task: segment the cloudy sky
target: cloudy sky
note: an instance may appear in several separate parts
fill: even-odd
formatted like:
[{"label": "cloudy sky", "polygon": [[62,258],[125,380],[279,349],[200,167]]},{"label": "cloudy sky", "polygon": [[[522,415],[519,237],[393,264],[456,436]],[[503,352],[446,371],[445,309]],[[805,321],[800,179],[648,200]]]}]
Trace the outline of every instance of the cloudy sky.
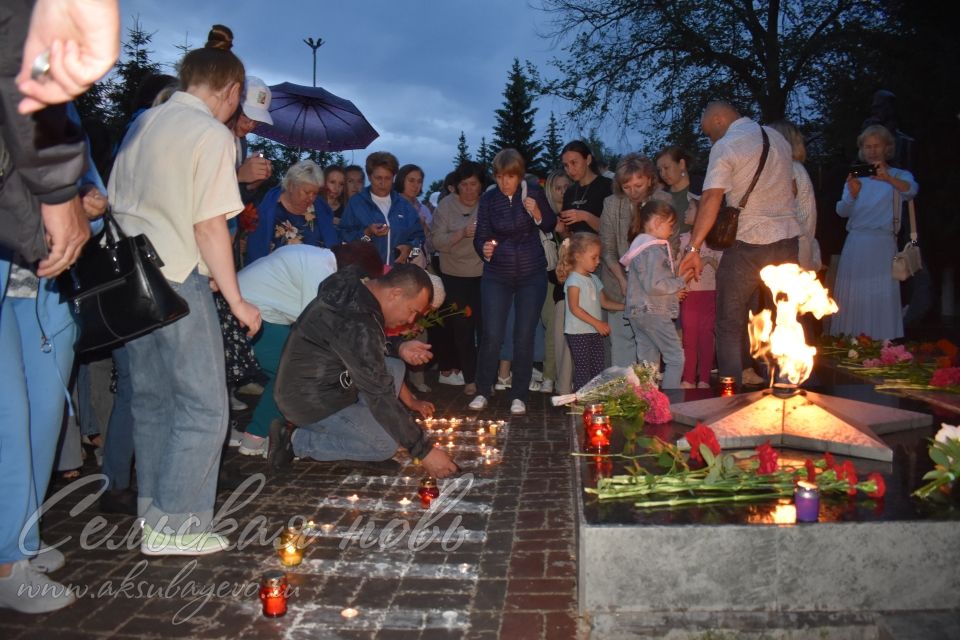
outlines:
[{"label": "cloudy sky", "polygon": [[[242,2],[221,0],[120,0],[124,31],[138,19],[146,32],[153,34],[151,59],[170,64],[181,55],[175,45],[203,46],[210,25],[220,22],[234,30],[236,51],[251,74],[261,77],[269,85],[286,81],[308,85],[312,83],[312,50],[302,41],[309,37],[326,41],[317,54],[317,85],[354,102],[381,135],[366,151],[345,152],[346,159],[361,164],[369,151],[390,149],[403,163],[412,162],[424,167],[428,183],[450,171],[460,130],[464,131],[471,152],[475,152],[483,135],[489,141],[513,58],[534,62],[545,76],[555,74],[548,61],[564,53],[542,34],[550,31],[549,15],[528,5],[528,0],[267,0]],[[546,98],[538,100],[537,135],[542,135],[551,110],[555,112],[566,140],[576,138],[580,131],[564,122],[565,102]],[[604,130],[607,145],[619,151],[630,150],[631,140],[620,131]]]}]

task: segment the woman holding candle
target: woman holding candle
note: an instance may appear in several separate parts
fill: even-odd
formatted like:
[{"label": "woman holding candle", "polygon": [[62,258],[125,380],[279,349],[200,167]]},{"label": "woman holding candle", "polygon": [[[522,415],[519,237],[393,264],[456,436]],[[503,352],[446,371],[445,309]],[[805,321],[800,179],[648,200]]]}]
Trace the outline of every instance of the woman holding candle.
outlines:
[{"label": "woman holding candle", "polygon": [[507,317],[511,304],[515,308],[512,400],[510,409],[512,414],[525,414],[525,401],[532,373],[534,334],[546,292],[546,260],[538,231],[551,232],[556,224],[556,216],[550,207],[542,190],[533,186],[524,186],[525,160],[515,149],[504,149],[496,155],[492,164],[497,187],[489,190],[480,197],[476,232],[473,239],[474,248],[484,261],[481,283],[482,329],[477,376],[478,394],[468,407],[478,411],[486,407],[493,388]]}]

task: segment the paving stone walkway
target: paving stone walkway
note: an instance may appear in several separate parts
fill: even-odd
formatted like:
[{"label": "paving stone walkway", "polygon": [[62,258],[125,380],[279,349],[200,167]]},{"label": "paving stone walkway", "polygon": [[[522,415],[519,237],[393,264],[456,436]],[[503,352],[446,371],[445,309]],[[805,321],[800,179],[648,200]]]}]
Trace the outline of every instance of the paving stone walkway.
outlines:
[{"label": "paving stone walkway", "polygon": [[[229,449],[224,465],[229,472],[254,478],[245,491],[219,493],[218,512],[239,526],[227,536],[241,548],[201,558],[148,558],[139,554],[139,531],[132,517],[100,514],[90,495],[98,488],[92,461],[88,461],[84,477],[70,485],[58,480],[50,491],[64,493],[43,517],[43,537],[50,544],[62,541],[68,564],[52,577],[78,590],[79,602],[49,615],[27,616],[0,608],[0,637],[7,639],[128,637],[418,639],[446,638],[523,640],[576,638],[578,634],[572,471],[567,418],[562,410],[552,408],[546,395],[531,392],[527,416],[510,417],[507,397],[501,393],[478,418],[509,421],[492,444],[488,433],[481,448],[476,425],[459,425],[451,435],[456,458],[470,475],[443,490],[462,499],[446,500],[424,512],[416,494],[421,469],[410,464],[395,474],[383,475],[343,463],[295,462],[290,473],[279,477],[256,476],[268,472],[265,460],[241,456]],[[286,617],[264,619],[256,591],[262,574],[281,567],[269,540],[296,515],[314,521],[303,564],[286,571],[292,592]],[[434,385],[434,392],[424,395],[437,405],[439,416],[472,417],[461,389]],[[494,446],[502,458],[485,464],[483,450]],[[356,608],[358,616],[345,619],[342,610]]]}]

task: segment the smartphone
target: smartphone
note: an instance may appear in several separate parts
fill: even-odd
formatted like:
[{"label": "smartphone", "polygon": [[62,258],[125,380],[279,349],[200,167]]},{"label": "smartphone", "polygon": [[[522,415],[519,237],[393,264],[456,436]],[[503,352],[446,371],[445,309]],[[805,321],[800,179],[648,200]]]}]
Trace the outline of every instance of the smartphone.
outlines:
[{"label": "smartphone", "polygon": [[857,177],[877,176],[877,165],[862,163],[864,164],[857,164],[853,164],[850,168],[850,174]]}]

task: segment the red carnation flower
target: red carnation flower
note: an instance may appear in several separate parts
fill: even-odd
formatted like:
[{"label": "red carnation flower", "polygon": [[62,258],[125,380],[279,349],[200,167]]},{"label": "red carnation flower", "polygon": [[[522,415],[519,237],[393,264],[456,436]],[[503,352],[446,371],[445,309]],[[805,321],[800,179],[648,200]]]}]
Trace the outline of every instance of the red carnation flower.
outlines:
[{"label": "red carnation flower", "polygon": [[771,446],[769,441],[760,445],[756,449],[759,462],[758,474],[765,475],[773,473],[778,469],[778,452]]},{"label": "red carnation flower", "polygon": [[239,215],[238,222],[240,229],[248,233],[252,233],[256,230],[258,223],[258,211],[253,203],[248,203]]},{"label": "red carnation flower", "polygon": [[805,459],[805,464],[807,476],[807,481],[811,482],[815,482],[816,474],[816,466],[812,459]]},{"label": "red carnation flower", "polygon": [[468,305],[469,306],[465,306],[463,311],[463,315],[466,319],[472,316],[472,310],[470,306]]},{"label": "red carnation flower", "polygon": [[721,449],[714,432],[704,423],[698,422],[694,429],[686,434],[687,441],[690,446],[690,459],[699,462],[703,461],[700,451],[700,445],[704,443],[714,455],[718,455]]},{"label": "red carnation flower", "polygon": [[851,461],[847,460],[837,468],[837,476],[847,481],[848,485],[847,493],[852,496],[856,495],[857,490],[856,487],[858,481],[855,467]]},{"label": "red carnation flower", "polygon": [[837,466],[834,458],[830,452],[826,452],[824,455],[825,468],[828,470],[837,468]]},{"label": "red carnation flower", "polygon": [[873,472],[867,475],[867,481],[875,484],[875,490],[867,493],[868,497],[873,498],[882,498],[885,494],[886,489],[885,482],[882,475],[876,472]]}]

